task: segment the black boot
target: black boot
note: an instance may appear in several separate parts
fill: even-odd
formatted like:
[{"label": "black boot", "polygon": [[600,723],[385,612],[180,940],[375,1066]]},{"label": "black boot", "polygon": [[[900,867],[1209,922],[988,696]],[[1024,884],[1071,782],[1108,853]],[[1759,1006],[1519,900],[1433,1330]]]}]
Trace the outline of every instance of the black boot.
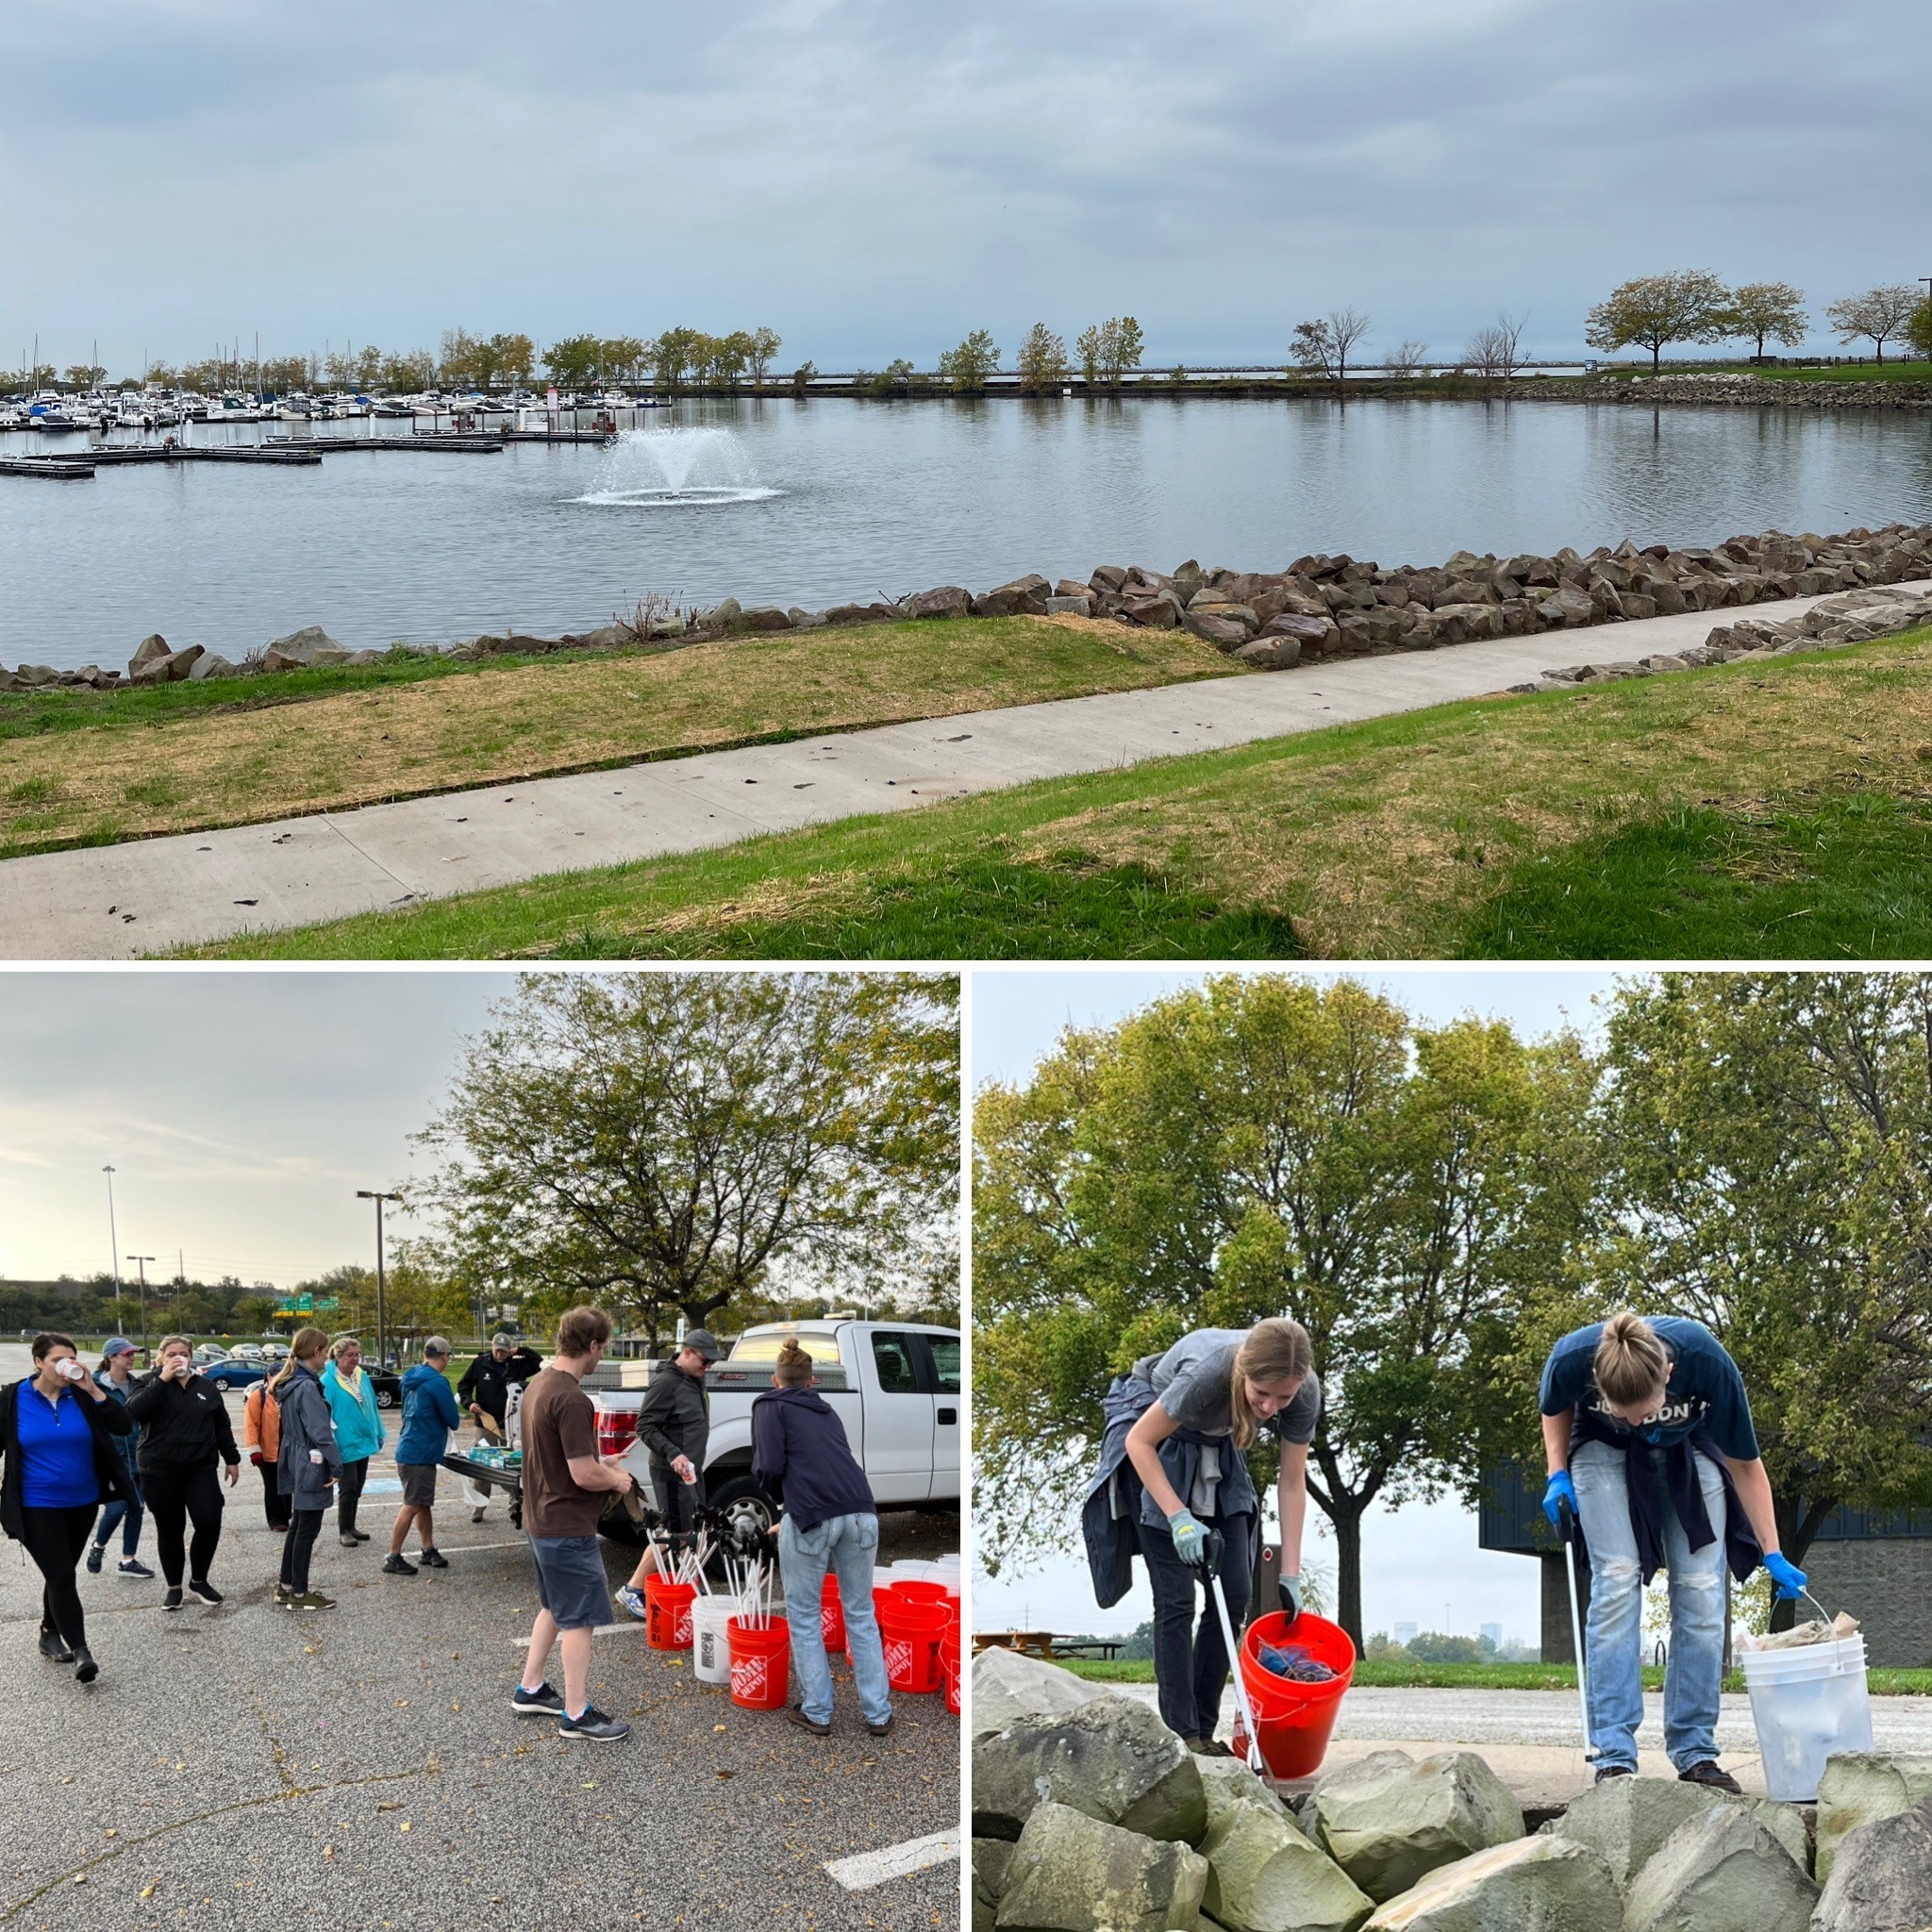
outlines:
[{"label": "black boot", "polygon": [[75,1648],[72,1655],[75,1667],[75,1675],[77,1682],[92,1683],[98,1674],[99,1666],[87,1647],[83,1645]]},{"label": "black boot", "polygon": [[74,1656],[58,1630],[44,1629],[40,1633],[39,1647],[43,1657],[58,1663],[67,1663],[74,1660]]}]

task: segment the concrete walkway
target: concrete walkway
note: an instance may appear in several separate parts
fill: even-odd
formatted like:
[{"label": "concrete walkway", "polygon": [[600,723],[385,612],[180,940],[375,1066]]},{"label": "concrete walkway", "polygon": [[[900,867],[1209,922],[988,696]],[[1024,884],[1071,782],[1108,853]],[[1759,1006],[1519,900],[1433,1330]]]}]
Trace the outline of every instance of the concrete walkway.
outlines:
[{"label": "concrete walkway", "polygon": [[[0,864],[0,958],[19,959],[128,958],[258,930],[307,924],[537,877],[711,847],[860,814],[904,809],[967,793],[1323,728],[1495,692],[1565,662],[1635,658],[1690,648],[1735,612],[1666,616],[1607,626],[1336,662],[1305,670],[1052,702],[473,791],[231,829],[17,858]],[[1750,615],[1789,619],[1824,599],[1797,598],[1751,606]]]}]

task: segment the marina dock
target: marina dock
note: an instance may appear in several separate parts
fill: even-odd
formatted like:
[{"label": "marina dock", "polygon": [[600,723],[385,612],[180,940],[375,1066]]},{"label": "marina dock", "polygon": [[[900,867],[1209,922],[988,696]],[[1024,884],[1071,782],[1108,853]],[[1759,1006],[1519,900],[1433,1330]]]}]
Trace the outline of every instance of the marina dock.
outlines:
[{"label": "marina dock", "polygon": [[[0,475],[86,480],[93,476],[98,466],[209,462],[281,466],[319,466],[325,455],[410,450],[444,454],[499,454],[507,435],[429,434],[402,436],[275,439],[254,443],[210,445],[101,444],[80,451],[0,458]],[[541,432],[507,432],[516,440],[603,441],[605,437],[568,433],[553,438]]]}]

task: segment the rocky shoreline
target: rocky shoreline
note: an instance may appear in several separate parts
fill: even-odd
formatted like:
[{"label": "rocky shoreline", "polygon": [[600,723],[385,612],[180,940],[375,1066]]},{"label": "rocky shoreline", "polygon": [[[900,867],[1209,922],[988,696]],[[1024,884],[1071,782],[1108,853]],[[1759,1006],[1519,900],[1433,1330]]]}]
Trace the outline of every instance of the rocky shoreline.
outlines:
[{"label": "rocky shoreline", "polygon": [[1902,1932],[1924,1925],[1932,1890],[1932,1757],[1845,1756],[1829,1760],[1815,1809],[1737,1796],[1674,1779],[1621,1776],[1587,1790],[1533,1831],[1515,1797],[1476,1752],[1446,1750],[1418,1760],[1396,1749],[1333,1765],[1310,1780],[1274,1790],[1234,1758],[1194,1756],[1146,1705],[1008,1651],[986,1650],[973,1666],[973,1932]]},{"label": "rocky shoreline", "polygon": [[[1185,562],[1171,572],[1103,563],[1085,582],[1031,575],[979,593],[950,584],[896,599],[808,610],[723,603],[689,611],[646,599],[631,619],[564,637],[487,636],[442,647],[396,647],[405,654],[475,658],[573,651],[661,651],[734,634],[772,634],[909,619],[1083,616],[1142,628],[1183,629],[1252,667],[1266,670],[1607,625],[1664,614],[1731,609],[1768,600],[1837,592],[1866,593],[1906,581],[1932,578],[1932,526],[1900,524],[1825,536],[1774,532],[1737,536],[1717,546],[1623,545],[1503,557],[1459,551],[1439,565],[1385,567],[1346,555],[1304,556],[1278,572],[1245,572]],[[382,663],[391,654],[346,648],[314,625],[271,643],[239,665],[194,643],[176,649],[156,635],[142,641],[124,674],[92,665],[69,673],[32,663],[0,673],[0,691],[31,691],[52,688],[129,689],[163,682],[270,675],[289,669]],[[1715,627],[1705,648],[1725,654],[1764,647],[1744,625]],[[1844,642],[1872,611],[1844,615]],[[1549,675],[1576,683],[1589,666]],[[1618,664],[1618,675],[1641,675],[1642,661]],[[1688,656],[1657,668],[1684,668]]]}]

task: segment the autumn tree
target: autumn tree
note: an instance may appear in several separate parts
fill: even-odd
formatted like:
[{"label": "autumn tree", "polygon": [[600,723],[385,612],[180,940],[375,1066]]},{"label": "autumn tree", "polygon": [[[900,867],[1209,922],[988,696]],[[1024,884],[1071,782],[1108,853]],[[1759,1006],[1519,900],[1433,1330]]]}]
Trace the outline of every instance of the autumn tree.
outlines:
[{"label": "autumn tree", "polygon": [[1928,296],[1918,304],[1907,320],[1905,330],[1905,338],[1916,356],[1922,359],[1932,360],[1932,296]]},{"label": "autumn tree", "polygon": [[692,367],[700,338],[698,331],[679,325],[662,331],[653,346],[658,381],[660,386],[674,389],[680,385]]},{"label": "autumn tree", "polygon": [[1608,352],[1635,344],[1652,352],[1654,375],[1660,371],[1661,348],[1674,341],[1714,342],[1727,334],[1732,294],[1716,276],[1705,272],[1678,272],[1632,279],[1620,286],[1589,311],[1584,338],[1591,347]]},{"label": "autumn tree", "polygon": [[551,383],[560,390],[578,391],[588,387],[596,380],[602,367],[604,345],[602,339],[591,334],[579,334],[552,342],[544,353],[544,365]]},{"label": "autumn tree", "polygon": [[1804,291],[1786,282],[1742,285],[1732,291],[1725,320],[1725,334],[1750,338],[1754,342],[1754,358],[1762,359],[1767,339],[1791,347],[1803,341],[1808,330],[1808,321]]},{"label": "autumn tree", "polygon": [[1039,393],[1063,381],[1069,370],[1064,341],[1043,323],[1035,323],[1018,353],[1015,366],[1021,388],[1029,393]]},{"label": "autumn tree", "polygon": [[1144,349],[1143,334],[1138,321],[1130,316],[1111,319],[1087,328],[1076,341],[1075,348],[1088,387],[1118,388],[1127,373],[1141,367]]},{"label": "autumn tree", "polygon": [[958,983],[947,976],[792,974],[527,976],[465,1048],[444,1106],[418,1139],[443,1161],[410,1205],[441,1217],[434,1262],[451,1279],[509,1282],[540,1310],[592,1299],[658,1340],[676,1315],[705,1324],[782,1277],[809,1291],[932,1291],[957,1273]]},{"label": "autumn tree", "polygon": [[761,389],[764,385],[768,370],[782,346],[782,339],[775,330],[767,325],[762,325],[749,333],[747,340],[747,355],[754,385]]},{"label": "autumn tree", "polygon": [[1845,298],[1827,307],[1827,318],[1843,343],[1864,339],[1874,341],[1877,362],[1883,363],[1884,343],[1904,333],[1922,299],[1916,287],[1908,283],[1876,287],[1859,295]]},{"label": "autumn tree", "polygon": [[941,354],[938,373],[958,393],[974,393],[984,391],[991,375],[999,368],[1001,354],[989,330],[981,329],[973,332],[954,348]]}]

